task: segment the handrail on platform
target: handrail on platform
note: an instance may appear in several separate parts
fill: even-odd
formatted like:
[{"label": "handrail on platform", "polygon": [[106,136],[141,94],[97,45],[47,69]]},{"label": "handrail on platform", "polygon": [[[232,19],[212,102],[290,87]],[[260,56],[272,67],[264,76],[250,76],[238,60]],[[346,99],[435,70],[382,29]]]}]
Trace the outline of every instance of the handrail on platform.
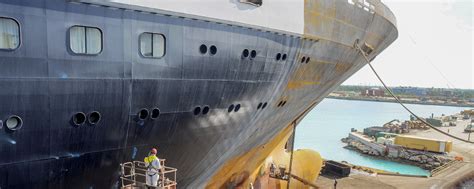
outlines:
[{"label": "handrail on platform", "polygon": [[[131,162],[127,162],[120,164],[121,168],[121,173],[122,189],[144,188],[148,186],[146,183],[146,176],[147,168],[144,162],[140,161],[133,161]],[[165,159],[160,159],[160,163],[162,167],[158,174],[159,174],[158,188],[167,189],[175,189],[177,186],[176,177],[177,169],[175,168],[165,166]]]}]

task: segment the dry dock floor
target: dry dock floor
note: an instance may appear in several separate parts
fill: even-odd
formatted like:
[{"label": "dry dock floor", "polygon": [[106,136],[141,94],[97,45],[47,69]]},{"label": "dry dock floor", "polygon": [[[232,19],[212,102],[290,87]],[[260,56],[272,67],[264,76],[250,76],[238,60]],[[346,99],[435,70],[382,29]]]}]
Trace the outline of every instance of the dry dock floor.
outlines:
[{"label": "dry dock floor", "polygon": [[[424,189],[447,188],[454,188],[455,185],[460,178],[465,175],[474,173],[474,166],[470,163],[461,163],[453,166],[447,169],[440,174],[434,177],[426,178],[395,176],[391,176],[381,175],[373,176],[362,174],[352,174],[348,177],[344,178],[338,180],[337,188],[347,189],[345,188],[358,189],[371,189],[369,188],[378,189]],[[321,175],[315,183],[323,189],[327,189],[334,188],[334,182],[333,178],[322,176]]]},{"label": "dry dock floor", "polygon": [[[403,189],[425,189],[448,188],[453,188],[460,180],[469,175],[474,175],[474,144],[465,143],[445,136],[431,129],[423,131],[410,132],[410,135],[448,140],[453,141],[453,154],[459,155],[464,158],[464,162],[449,167],[433,177],[427,178],[406,177],[398,176],[390,176],[382,175],[372,176],[364,174],[352,174],[348,177],[344,178],[338,180],[337,188],[350,189],[348,188],[367,189],[375,188],[374,189],[396,188]],[[449,130],[450,133],[467,139],[468,134],[463,132],[464,128],[469,121],[463,120],[458,122],[457,126],[453,127],[441,127],[441,129],[445,131]],[[334,188],[334,180],[331,178],[320,176],[316,182],[320,188]],[[471,141],[474,141],[474,132],[471,135]]]}]

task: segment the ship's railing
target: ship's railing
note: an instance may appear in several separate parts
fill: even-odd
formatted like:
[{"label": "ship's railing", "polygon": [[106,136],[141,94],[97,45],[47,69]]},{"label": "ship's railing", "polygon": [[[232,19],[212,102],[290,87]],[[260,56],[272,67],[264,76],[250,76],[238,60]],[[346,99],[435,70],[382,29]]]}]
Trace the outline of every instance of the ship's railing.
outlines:
[{"label": "ship's railing", "polygon": [[276,168],[276,165],[274,163],[270,163],[269,166],[270,166],[269,171],[269,177],[275,179],[281,180],[289,182],[290,181],[290,177],[297,181],[302,183],[303,185],[308,186],[315,188],[321,188],[314,183],[296,175],[286,172],[286,166],[284,165],[279,165],[277,170]]},{"label": "ship's railing", "polygon": [[348,0],[348,3],[354,5],[355,5],[360,8],[363,9],[368,12],[372,14],[376,13],[375,12],[375,4],[380,3],[380,1],[376,0]]},{"label": "ship's railing", "polygon": [[[146,176],[147,168],[144,162],[138,161],[134,161],[121,164],[121,171],[122,189],[146,188],[148,186],[146,183]],[[176,177],[177,169],[175,168],[165,166],[165,159],[160,159],[160,163],[163,169],[159,173],[159,179],[157,188],[164,189],[175,189],[177,186]]]}]

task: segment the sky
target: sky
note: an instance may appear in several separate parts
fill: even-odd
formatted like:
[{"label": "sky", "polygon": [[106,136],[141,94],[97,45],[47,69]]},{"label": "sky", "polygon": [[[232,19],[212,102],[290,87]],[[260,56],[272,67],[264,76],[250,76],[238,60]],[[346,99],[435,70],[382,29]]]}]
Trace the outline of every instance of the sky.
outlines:
[{"label": "sky", "polygon": [[[375,59],[372,64],[385,82],[390,86],[413,86],[420,87],[453,88],[474,89],[473,32],[473,14],[474,5],[473,0],[382,0],[396,16],[399,34],[398,39]],[[346,85],[381,85],[367,65],[343,83]]]}]

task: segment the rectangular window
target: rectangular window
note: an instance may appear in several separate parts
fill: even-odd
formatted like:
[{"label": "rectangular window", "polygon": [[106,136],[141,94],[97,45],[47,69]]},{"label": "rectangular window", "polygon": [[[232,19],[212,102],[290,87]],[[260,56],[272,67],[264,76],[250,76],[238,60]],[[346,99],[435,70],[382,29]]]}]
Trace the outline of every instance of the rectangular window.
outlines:
[{"label": "rectangular window", "polygon": [[165,38],[162,34],[154,33],[142,33],[139,38],[140,44],[140,52],[142,56],[150,58],[160,58],[164,56],[165,54]]},{"label": "rectangular window", "polygon": [[83,54],[94,55],[99,54],[102,50],[102,33],[100,29],[99,28],[82,26],[75,26],[71,27],[69,32],[70,38],[69,40],[70,46],[71,51],[76,54]]},{"label": "rectangular window", "polygon": [[0,17],[0,49],[13,50],[19,47],[20,41],[20,33],[19,24],[14,20],[10,18],[6,18]]}]

